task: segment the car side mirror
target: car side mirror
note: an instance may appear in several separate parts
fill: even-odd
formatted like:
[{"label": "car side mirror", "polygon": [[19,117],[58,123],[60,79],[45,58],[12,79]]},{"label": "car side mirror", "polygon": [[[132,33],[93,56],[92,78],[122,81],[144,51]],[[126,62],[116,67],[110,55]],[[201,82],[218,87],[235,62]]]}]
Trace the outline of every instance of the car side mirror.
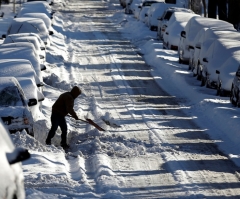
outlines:
[{"label": "car side mirror", "polygon": [[207,62],[208,64],[208,62],[207,58],[203,58],[203,62]]},{"label": "car side mirror", "polygon": [[42,64],[40,64],[41,68],[41,71],[46,70],[46,66]]},{"label": "car side mirror", "polygon": [[29,98],[28,105],[29,106],[33,106],[37,104],[37,100],[34,98],[30,99]]},{"label": "car side mirror", "polygon": [[189,49],[195,50],[194,49],[194,47],[189,45]]},{"label": "car side mirror", "polygon": [[141,9],[143,7],[139,6],[137,7]]},{"label": "car side mirror", "polygon": [[40,59],[44,59],[44,56],[43,55],[39,55]]},{"label": "car side mirror", "polygon": [[6,35],[4,34],[3,33],[2,38],[6,38]]},{"label": "car side mirror", "polygon": [[11,153],[6,153],[6,156],[8,161],[10,165],[13,164],[29,159],[31,155],[30,154],[27,149],[21,148],[15,148],[15,150]]},{"label": "car side mirror", "polygon": [[164,34],[169,35],[169,33],[167,32]]},{"label": "car side mirror", "polygon": [[237,77],[240,77],[240,71],[237,71],[236,74]]},{"label": "car side mirror", "polygon": [[40,47],[41,50],[45,50],[47,48],[43,47]]},{"label": "car side mirror", "polygon": [[149,14],[145,13],[145,17],[149,16],[147,15]]},{"label": "car side mirror", "polygon": [[53,35],[54,34],[53,31],[49,31],[49,35]]},{"label": "car side mirror", "polygon": [[216,74],[220,74],[220,71],[218,70],[216,70]]},{"label": "car side mirror", "polygon": [[186,38],[186,32],[185,31],[181,31],[181,37]]},{"label": "car side mirror", "polygon": [[53,2],[49,3],[50,6],[54,5],[53,4]]},{"label": "car side mirror", "polygon": [[201,45],[202,44],[198,43],[194,46],[198,49],[201,49]]}]

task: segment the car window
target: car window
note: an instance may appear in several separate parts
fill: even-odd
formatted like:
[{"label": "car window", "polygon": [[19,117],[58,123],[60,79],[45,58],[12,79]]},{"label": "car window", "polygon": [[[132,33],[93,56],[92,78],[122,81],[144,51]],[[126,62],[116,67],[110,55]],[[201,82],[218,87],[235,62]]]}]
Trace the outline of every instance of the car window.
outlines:
[{"label": "car window", "polygon": [[7,87],[6,87],[2,89],[0,87],[0,106],[23,106],[23,101],[18,90],[16,86],[9,86]]},{"label": "car window", "polygon": [[164,15],[164,20],[169,20],[173,13],[174,12],[167,12],[165,16]]}]

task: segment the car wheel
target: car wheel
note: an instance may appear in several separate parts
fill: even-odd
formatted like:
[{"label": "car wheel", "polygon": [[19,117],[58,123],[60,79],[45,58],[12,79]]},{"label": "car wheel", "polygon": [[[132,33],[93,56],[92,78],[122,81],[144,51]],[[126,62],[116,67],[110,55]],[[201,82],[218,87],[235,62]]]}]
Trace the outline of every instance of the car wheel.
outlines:
[{"label": "car wheel", "polygon": [[205,82],[206,88],[211,88],[211,86],[210,82],[208,78],[207,77]]},{"label": "car wheel", "polygon": [[219,83],[217,87],[217,91],[216,95],[219,96],[219,95],[222,96],[222,95],[221,91],[222,92],[221,88],[221,84]]}]

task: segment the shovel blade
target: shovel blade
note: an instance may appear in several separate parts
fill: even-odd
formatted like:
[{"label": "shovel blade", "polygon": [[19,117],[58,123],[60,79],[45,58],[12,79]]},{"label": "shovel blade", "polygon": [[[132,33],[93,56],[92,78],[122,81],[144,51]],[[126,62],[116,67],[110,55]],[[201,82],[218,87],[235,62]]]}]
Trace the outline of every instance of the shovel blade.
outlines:
[{"label": "shovel blade", "polygon": [[87,122],[96,128],[100,131],[105,131],[105,130],[95,123],[90,119],[86,119]]}]

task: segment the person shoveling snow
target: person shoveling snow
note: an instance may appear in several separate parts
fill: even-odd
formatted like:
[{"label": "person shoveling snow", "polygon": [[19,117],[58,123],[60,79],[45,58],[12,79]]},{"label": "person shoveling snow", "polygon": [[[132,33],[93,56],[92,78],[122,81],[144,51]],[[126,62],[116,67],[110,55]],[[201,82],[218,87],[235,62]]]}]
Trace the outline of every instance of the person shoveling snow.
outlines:
[{"label": "person shoveling snow", "polygon": [[67,145],[67,125],[66,121],[65,116],[69,114],[76,120],[80,120],[79,119],[76,113],[73,108],[74,106],[74,100],[81,94],[81,90],[78,86],[74,86],[71,90],[70,92],[66,92],[60,95],[59,97],[53,105],[52,108],[51,121],[51,125],[52,125],[47,137],[46,142],[47,145],[51,145],[51,139],[53,138],[58,127],[59,126],[62,132],[61,137],[61,145],[65,150],[65,148],[69,148],[69,145]]}]

